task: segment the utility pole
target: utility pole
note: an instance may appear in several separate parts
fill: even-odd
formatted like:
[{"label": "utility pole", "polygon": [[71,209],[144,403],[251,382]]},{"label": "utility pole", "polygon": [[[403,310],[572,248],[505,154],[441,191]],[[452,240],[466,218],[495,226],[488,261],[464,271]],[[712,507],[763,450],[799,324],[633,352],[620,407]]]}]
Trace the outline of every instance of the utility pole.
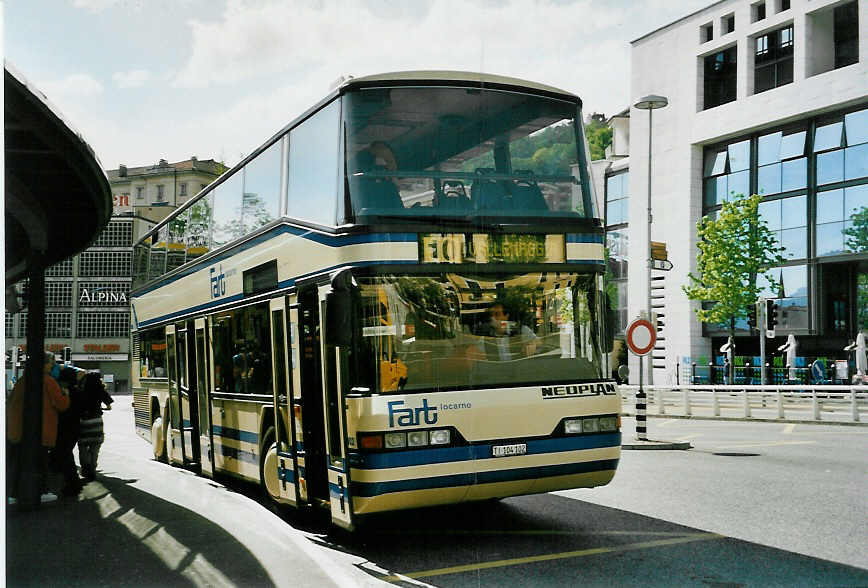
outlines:
[{"label": "utility pole", "polygon": [[760,341],[761,374],[760,381],[761,385],[767,384],[766,351],[766,335],[765,331],[766,319],[766,306],[765,299],[761,298],[755,302],[756,312],[756,320]]}]

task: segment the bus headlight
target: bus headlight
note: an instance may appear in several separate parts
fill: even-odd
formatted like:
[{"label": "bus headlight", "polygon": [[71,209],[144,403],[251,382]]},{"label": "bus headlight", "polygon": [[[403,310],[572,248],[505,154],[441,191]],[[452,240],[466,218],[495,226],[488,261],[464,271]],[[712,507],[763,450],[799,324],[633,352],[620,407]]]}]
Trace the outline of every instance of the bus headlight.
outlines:
[{"label": "bus headlight", "polygon": [[443,429],[441,430],[434,430],[430,431],[429,438],[430,445],[448,445],[451,440],[450,429]]},{"label": "bus headlight", "polygon": [[564,425],[565,433],[570,434],[577,434],[582,432],[581,419],[568,419],[564,421]]},{"label": "bus headlight", "polygon": [[610,416],[608,417],[600,417],[599,422],[600,432],[612,432],[618,430],[618,420],[616,416]]},{"label": "bus headlight", "polygon": [[407,433],[407,445],[410,447],[415,447],[424,446],[428,444],[428,431],[415,431]]},{"label": "bus headlight", "polygon": [[582,433],[594,433],[599,432],[600,428],[599,419],[597,418],[586,418],[582,420]]},{"label": "bus headlight", "polygon": [[385,433],[385,444],[386,448],[392,449],[397,448],[402,448],[407,446],[407,433]]}]

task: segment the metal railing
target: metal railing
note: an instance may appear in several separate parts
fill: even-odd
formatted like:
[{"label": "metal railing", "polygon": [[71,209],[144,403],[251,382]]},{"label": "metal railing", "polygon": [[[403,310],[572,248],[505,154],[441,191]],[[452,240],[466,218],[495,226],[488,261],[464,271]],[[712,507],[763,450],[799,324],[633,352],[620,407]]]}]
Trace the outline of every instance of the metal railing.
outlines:
[{"label": "metal railing", "polygon": [[[846,381],[839,377],[834,365],[825,367],[822,381],[818,381],[815,375],[810,367],[781,366],[774,366],[766,363],[766,383],[772,385],[799,384],[807,384],[818,385],[822,384],[839,385],[847,385],[850,377]],[[674,380],[688,384],[715,384],[722,385],[726,383],[726,368],[722,365],[708,363],[704,365],[693,363],[683,369],[680,365]],[[760,365],[735,365],[733,369],[733,385],[745,385],[760,384],[761,370]]]},{"label": "metal railing", "polygon": [[[868,385],[810,385],[802,384],[758,385],[667,385],[643,386],[647,399],[647,415],[693,416],[725,419],[730,418],[740,419],[745,418],[799,422],[811,421],[834,422],[868,422]],[[638,386],[622,384],[619,388],[622,400],[622,413],[626,415],[635,414],[635,405]]]}]

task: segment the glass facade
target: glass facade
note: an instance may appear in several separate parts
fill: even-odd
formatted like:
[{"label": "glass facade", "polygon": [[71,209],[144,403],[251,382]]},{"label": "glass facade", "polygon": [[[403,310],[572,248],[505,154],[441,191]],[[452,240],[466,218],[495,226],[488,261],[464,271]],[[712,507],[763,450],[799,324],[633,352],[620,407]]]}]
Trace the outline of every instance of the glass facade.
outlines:
[{"label": "glass facade", "polygon": [[628,222],[629,188],[629,172],[626,171],[606,177],[606,226],[612,226],[622,224]]},{"label": "glass facade", "polygon": [[[763,132],[706,148],[704,156],[704,214],[714,215],[722,203],[744,194],[759,193],[763,198],[759,210],[760,216],[777,235],[787,265],[775,270],[783,283],[782,292],[766,292],[765,296],[779,298],[782,309],[779,328],[785,331],[815,329],[821,325],[812,323],[811,307],[813,263],[826,261],[845,262],[853,255],[868,252],[868,104],[854,110],[806,120],[779,130]],[[848,324],[843,317],[823,321],[829,324]],[[835,274],[836,279],[848,280],[847,274]],[[840,314],[839,309],[823,311]]]}]

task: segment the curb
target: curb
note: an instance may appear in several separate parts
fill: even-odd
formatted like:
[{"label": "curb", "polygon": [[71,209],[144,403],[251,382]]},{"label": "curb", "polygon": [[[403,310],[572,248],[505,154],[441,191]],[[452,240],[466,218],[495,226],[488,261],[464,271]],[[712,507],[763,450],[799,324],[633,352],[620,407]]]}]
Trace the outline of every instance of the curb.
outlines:
[{"label": "curb", "polygon": [[[694,420],[717,421],[758,422],[769,423],[823,425],[864,427],[868,426],[868,422],[862,421],[836,421],[804,419],[787,419],[752,417],[741,417],[719,416],[668,414],[647,414],[645,418],[675,419]],[[635,418],[636,414],[633,412],[622,412],[620,416],[625,417]]]},{"label": "curb", "polygon": [[621,450],[687,450],[693,448],[689,442],[675,442],[652,440],[647,440],[643,441],[638,440],[626,443],[622,443]]}]

